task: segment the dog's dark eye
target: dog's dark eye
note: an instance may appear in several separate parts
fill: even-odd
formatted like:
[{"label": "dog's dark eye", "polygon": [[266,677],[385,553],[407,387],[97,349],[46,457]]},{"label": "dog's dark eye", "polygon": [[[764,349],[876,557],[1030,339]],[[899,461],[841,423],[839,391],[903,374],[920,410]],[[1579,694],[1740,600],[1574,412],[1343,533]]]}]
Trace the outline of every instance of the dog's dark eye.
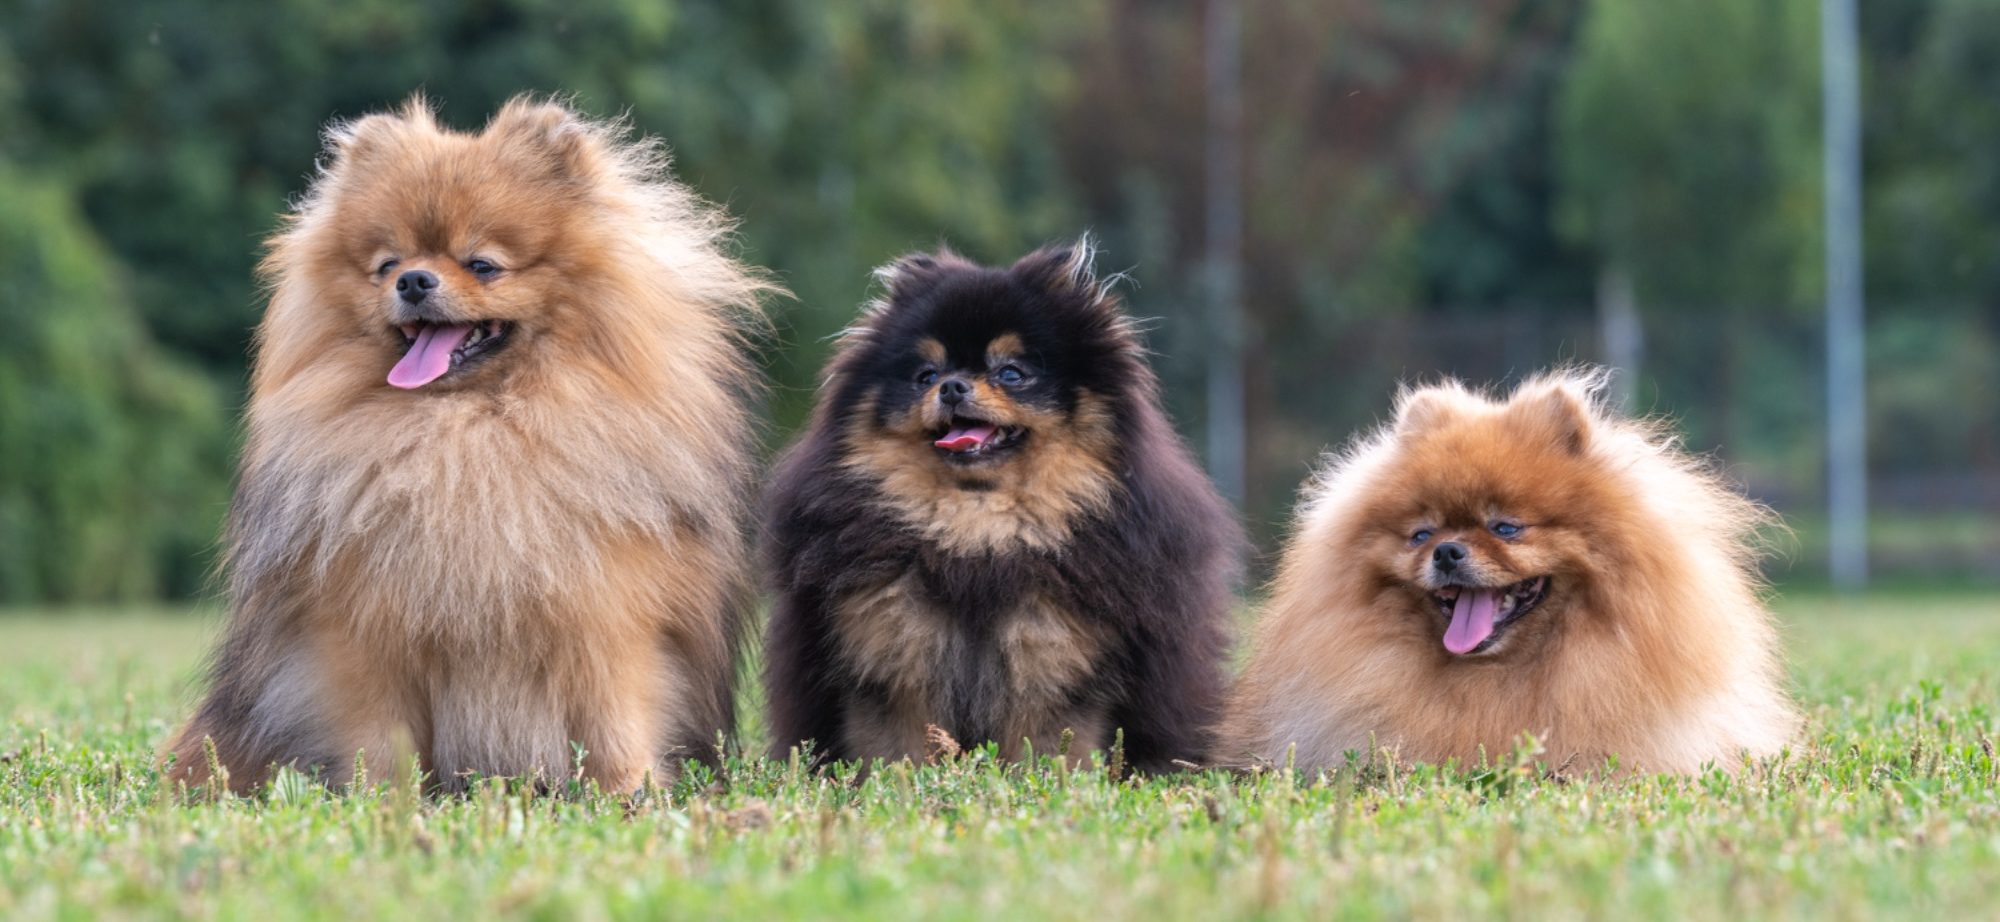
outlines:
[{"label": "dog's dark eye", "polygon": [[500,271],[500,267],[491,261],[481,258],[473,258],[466,263],[466,269],[483,278],[492,276]]},{"label": "dog's dark eye", "polygon": [[1523,531],[1523,527],[1515,523],[1502,521],[1491,524],[1491,530],[1497,535],[1504,538],[1516,537]]},{"label": "dog's dark eye", "polygon": [[1017,386],[1027,379],[1025,373],[1017,366],[1010,364],[999,369],[994,377],[1004,386]]},{"label": "dog's dark eye", "polygon": [[385,275],[399,265],[401,261],[391,258],[382,262],[376,269],[376,275]]},{"label": "dog's dark eye", "polygon": [[1433,536],[1433,532],[1428,529],[1420,529],[1411,535],[1410,541],[1414,545],[1420,545],[1428,541]]},{"label": "dog's dark eye", "polygon": [[938,371],[934,368],[926,367],[917,372],[916,382],[924,386],[929,386],[935,384],[939,377]]}]

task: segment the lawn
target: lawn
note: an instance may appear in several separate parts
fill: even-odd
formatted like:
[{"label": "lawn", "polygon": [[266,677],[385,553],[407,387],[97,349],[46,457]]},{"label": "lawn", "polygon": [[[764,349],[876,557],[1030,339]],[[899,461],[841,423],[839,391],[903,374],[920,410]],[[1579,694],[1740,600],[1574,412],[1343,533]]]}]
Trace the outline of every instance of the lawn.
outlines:
[{"label": "lawn", "polygon": [[330,792],[292,779],[255,798],[185,801],[155,781],[150,756],[183,710],[214,616],[174,611],[0,614],[0,916],[8,919],[121,917],[716,917],[1204,919],[1250,916],[1317,918],[1993,918],[2000,915],[2000,769],[2000,597],[1960,594],[1840,601],[1814,596],[1781,599],[1796,688],[1810,719],[1798,750],[1740,775],[1615,781],[1545,775],[1526,750],[1482,770],[1366,770],[1325,777],[1198,775],[1114,783],[1103,770],[996,766],[977,751],[942,766],[894,766],[860,780],[818,777],[784,764],[732,761],[720,779],[698,774],[642,799],[574,793],[537,798],[495,782],[462,799],[424,799],[385,765],[365,790]]}]

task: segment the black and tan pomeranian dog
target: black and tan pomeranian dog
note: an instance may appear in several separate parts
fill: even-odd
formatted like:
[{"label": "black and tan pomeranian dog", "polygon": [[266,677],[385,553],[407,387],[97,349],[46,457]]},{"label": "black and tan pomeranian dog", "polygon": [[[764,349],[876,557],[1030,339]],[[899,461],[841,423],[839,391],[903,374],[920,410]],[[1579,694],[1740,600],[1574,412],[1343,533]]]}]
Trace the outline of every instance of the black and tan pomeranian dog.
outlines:
[{"label": "black and tan pomeranian dog", "polygon": [[722,251],[726,221],[668,175],[658,147],[554,104],[515,99],[476,134],[441,128],[423,101],[333,128],[324,168],[262,263],[272,296],[258,335],[246,444],[228,535],[229,630],[211,666],[212,690],[169,748],[178,778],[214,784],[208,741],[235,788],[256,786],[276,764],[343,781],[361,751],[381,764],[407,749],[446,787],[471,774],[567,778],[580,748],[584,776],[619,790],[713,752],[719,734],[733,733],[733,686],[747,601],[744,515],[753,444],[745,394],[754,378],[739,336],[769,285]]},{"label": "black and tan pomeranian dog", "polygon": [[1218,754],[1224,761],[1281,761],[1292,750],[1300,767],[1324,768],[1381,745],[1407,761],[1472,763],[1506,755],[1524,733],[1537,735],[1551,761],[1593,769],[1615,757],[1624,770],[1692,773],[1708,763],[1728,770],[1783,749],[1798,721],[1784,688],[1773,619],[1760,600],[1753,532],[1768,516],[1677,445],[1663,426],[1619,416],[1598,399],[1601,374],[1560,371],[1529,380],[1505,398],[1479,394],[1453,382],[1407,391],[1391,425],[1357,441],[1310,484],[1249,664],[1233,695]]},{"label": "black and tan pomeranian dog", "polygon": [[1066,729],[1075,733],[1071,757],[1110,745],[1121,728],[1128,762],[1149,771],[1202,757],[1223,689],[1226,624],[1243,541],[1237,524],[1168,423],[1139,335],[1105,282],[1094,276],[1088,239],[1031,253],[1009,268],[983,268],[948,252],[908,256],[877,273],[887,291],[843,338],[807,432],[782,460],[766,504],[767,566],[777,594],[764,650],[776,753],[810,740],[822,760],[923,758],[931,725],[963,743],[996,742],[1005,758],[1054,751]]}]

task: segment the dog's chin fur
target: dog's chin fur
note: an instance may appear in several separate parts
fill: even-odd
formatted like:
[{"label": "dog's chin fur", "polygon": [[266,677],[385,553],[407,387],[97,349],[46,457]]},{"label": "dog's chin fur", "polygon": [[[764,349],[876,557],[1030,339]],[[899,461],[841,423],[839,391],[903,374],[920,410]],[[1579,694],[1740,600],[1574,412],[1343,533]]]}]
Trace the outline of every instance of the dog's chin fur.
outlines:
[{"label": "dog's chin fur", "polygon": [[[478,134],[441,129],[423,101],[332,129],[326,165],[262,263],[272,296],[259,332],[248,433],[227,539],[228,633],[211,665],[211,691],[169,748],[177,778],[212,783],[203,740],[211,740],[234,788],[256,786],[274,765],[293,765],[339,783],[363,753],[372,764],[413,753],[440,784],[458,785],[467,773],[566,778],[581,744],[584,774],[609,788],[630,788],[690,757],[711,757],[718,735],[734,732],[733,684],[747,603],[742,517],[755,437],[746,407],[755,383],[741,340],[770,285],[722,252],[726,221],[669,178],[655,144],[629,139],[621,125],[588,122],[559,104],[515,99]],[[414,391],[389,387],[384,378],[409,344],[396,333],[391,275],[375,271],[385,255],[439,271],[441,304],[459,317],[507,321],[507,347]],[[498,252],[504,269],[491,281],[471,277],[463,261]]]},{"label": "dog's chin fur", "polygon": [[[1231,763],[1282,762],[1290,750],[1301,768],[1326,768],[1379,747],[1410,763],[1502,758],[1533,733],[1547,763],[1590,772],[1614,759],[1620,769],[1688,773],[1710,764],[1728,770],[1782,749],[1798,723],[1784,690],[1773,620],[1759,599],[1754,530],[1768,518],[1653,424],[1618,418],[1598,401],[1602,375],[1571,371],[1531,379],[1503,401],[1448,383],[1403,393],[1395,421],[1332,459],[1308,488],[1247,668],[1232,694],[1218,754]],[[1462,541],[1485,586],[1548,577],[1542,601],[1469,655],[1454,655],[1443,644],[1449,618],[1434,598],[1433,548],[1444,539]],[[1502,519],[1523,529],[1511,538],[1493,533]]]},{"label": "dog's chin fur", "polygon": [[[1221,702],[1226,623],[1242,539],[1231,516],[1167,422],[1138,336],[1104,283],[1091,274],[1088,243],[1039,250],[1008,268],[982,268],[947,252],[906,257],[879,273],[886,291],[847,335],[831,365],[812,424],[781,461],[766,499],[767,569],[776,594],[766,642],[766,676],[776,755],[809,741],[820,759],[922,758],[930,725],[967,745],[994,740],[1005,757],[1056,751],[1065,729],[1074,732],[1070,758],[1107,747],[1122,728],[1129,764],[1156,771],[1201,756]],[[1000,435],[973,452],[941,447],[942,436],[987,423]],[[945,402],[946,386],[963,386],[963,403]]]}]

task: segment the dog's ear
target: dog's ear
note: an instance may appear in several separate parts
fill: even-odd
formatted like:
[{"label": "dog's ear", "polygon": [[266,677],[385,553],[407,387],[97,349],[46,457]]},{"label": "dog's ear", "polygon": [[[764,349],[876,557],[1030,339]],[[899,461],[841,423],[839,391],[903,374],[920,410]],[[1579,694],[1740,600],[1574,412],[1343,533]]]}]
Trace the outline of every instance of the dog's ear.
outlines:
[{"label": "dog's ear", "polygon": [[483,137],[503,140],[543,154],[553,173],[564,178],[587,179],[599,176],[614,168],[609,147],[602,134],[566,105],[522,95],[509,100],[484,128]]},{"label": "dog's ear", "polygon": [[870,339],[878,327],[897,304],[919,296],[933,287],[951,271],[977,267],[943,246],[934,251],[905,254],[875,269],[873,275],[882,292],[866,304],[856,322],[841,332],[840,339],[850,343]]},{"label": "dog's ear", "polygon": [[872,274],[885,293],[882,300],[886,303],[918,295],[932,287],[949,272],[956,269],[972,268],[972,264],[948,248],[942,246],[935,251],[908,253],[877,268]]},{"label": "dog's ear", "polygon": [[1449,380],[1440,383],[1416,387],[1407,387],[1400,391],[1395,400],[1393,430],[1400,437],[1414,436],[1429,431],[1458,414],[1468,401],[1478,400],[1457,381]]},{"label": "dog's ear", "polygon": [[350,164],[363,162],[381,152],[392,150],[414,133],[436,132],[434,108],[421,93],[412,95],[397,111],[373,113],[354,120],[336,122],[328,127],[324,136],[329,169],[337,169]]},{"label": "dog's ear", "polygon": [[1507,412],[1543,442],[1574,455],[1583,454],[1589,447],[1593,422],[1592,395],[1587,386],[1574,381],[1559,378],[1529,382],[1516,391],[1508,403]]},{"label": "dog's ear", "polygon": [[1057,294],[1086,296],[1091,302],[1110,304],[1105,295],[1107,288],[1105,282],[1096,275],[1094,265],[1098,247],[1088,234],[1074,241],[1042,247],[1020,258],[1009,270],[1031,287]]}]

